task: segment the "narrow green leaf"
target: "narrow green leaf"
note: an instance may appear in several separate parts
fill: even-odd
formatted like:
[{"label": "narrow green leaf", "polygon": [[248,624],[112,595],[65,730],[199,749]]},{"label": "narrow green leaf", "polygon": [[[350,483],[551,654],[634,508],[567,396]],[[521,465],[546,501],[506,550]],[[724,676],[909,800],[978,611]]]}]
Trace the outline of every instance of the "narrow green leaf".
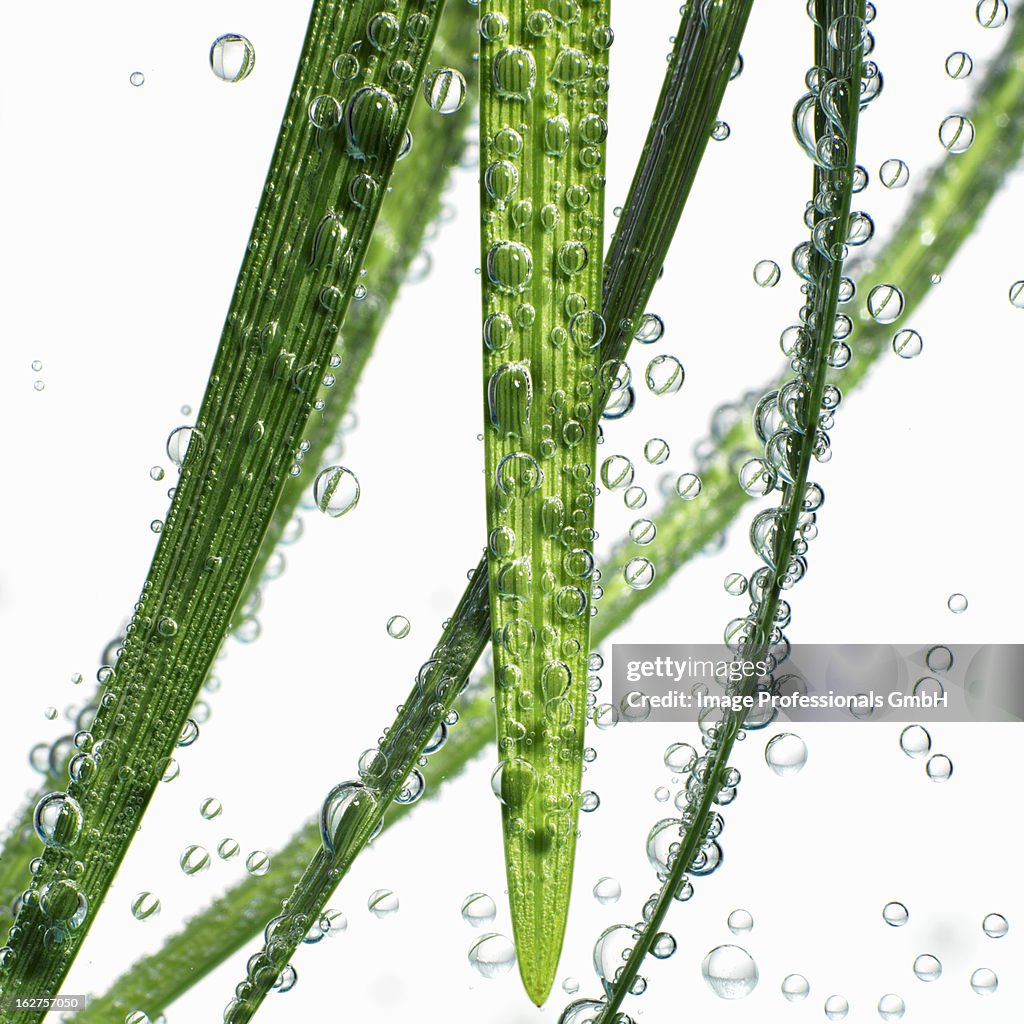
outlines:
[{"label": "narrow green leaf", "polygon": [[[396,160],[405,145],[406,127],[442,7],[434,0],[407,0],[394,15],[380,12],[376,3],[316,0],[275,153],[196,427],[176,434],[170,446],[181,468],[180,480],[115,673],[110,672],[91,731],[91,753],[97,766],[43,800],[36,813],[48,843],[0,968],[0,990],[55,993],[78,952],[179,737],[187,715],[225,635],[305,431],[322,378],[359,277],[368,244]],[[45,912],[44,887],[59,882],[78,891],[86,913],[58,920]],[[407,90],[387,91],[389,63],[376,52],[388,49],[394,27],[413,72]],[[363,66],[359,77],[342,80],[332,69],[339,54],[352,53]]]},{"label": "narrow green leaf", "polygon": [[[408,157],[397,164],[365,261],[367,294],[349,308],[337,350],[342,365],[330,371],[331,385],[322,387],[305,435],[309,445],[304,461],[309,466],[321,466],[351,405],[355,390],[413,260],[421,253],[427,228],[440,211],[442,188],[453,165],[457,163],[465,147],[465,133],[471,119],[472,105],[466,101],[457,111],[441,116],[419,101],[409,122],[416,142]],[[49,753],[56,763],[45,775],[39,788],[14,816],[0,840],[0,929],[5,930],[13,921],[8,909],[32,879],[27,865],[38,852],[38,839],[31,824],[34,807],[45,794],[63,786],[73,749],[70,735],[56,742]],[[232,630],[243,622],[242,610],[258,596],[272,555],[282,560],[301,520],[296,519],[301,500],[309,495],[311,484],[308,474],[288,476],[232,620]],[[476,42],[475,18],[468,5],[454,4],[447,8],[430,57],[436,68],[465,67],[468,86],[475,84],[475,63],[470,59]],[[95,711],[103,688],[96,688],[84,704]]]},{"label": "narrow green leaf", "polygon": [[496,0],[481,5],[481,91],[480,118],[485,472],[487,501],[488,567],[500,760],[492,781],[500,801],[511,914],[520,975],[531,1001],[540,1006],[550,991],[563,942],[572,878],[582,763],[594,558],[593,554],[599,359],[607,328],[601,315],[608,54],[611,38],[608,0],[573,8],[574,18],[555,18],[520,0]]},{"label": "narrow green leaf", "polygon": [[428,744],[438,750],[447,741],[447,714],[488,640],[487,608],[481,598],[486,589],[485,574],[477,572],[432,656],[420,669],[415,686],[391,730],[384,735],[378,748],[369,749],[360,759],[360,779],[339,784],[326,796],[319,817],[320,844],[291,893],[265,928],[263,947],[247,961],[247,975],[223,1013],[225,1024],[243,1024],[250,1021],[278,977],[323,912],[327,901],[359,852],[379,832],[385,811],[395,803],[413,803],[426,785],[417,764]]},{"label": "narrow green leaf", "polygon": [[[794,252],[794,263],[808,285],[802,337],[792,351],[792,378],[758,404],[759,410],[773,409],[771,415],[761,415],[758,431],[767,468],[782,482],[779,507],[756,515],[751,530],[752,545],[764,565],[751,575],[751,614],[728,625],[725,638],[739,659],[753,663],[762,660],[784,642],[779,624],[782,591],[798,583],[804,572],[805,531],[820,504],[815,486],[808,481],[812,458],[822,454],[829,438],[819,419],[838,405],[838,391],[829,382],[829,368],[847,363],[840,348],[847,333],[836,320],[852,226],[857,226],[858,214],[852,214],[865,30],[865,0],[815,0],[809,9],[814,25],[814,90],[798,103],[794,117],[799,138],[814,162],[811,242]],[[599,1024],[614,1023],[623,1000],[633,987],[644,959],[653,946],[668,909],[721,830],[721,818],[714,810],[727,783],[728,758],[745,716],[742,711],[727,713],[720,723],[701,725],[707,753],[700,758],[687,789],[688,804],[678,822],[678,841],[660,873],[661,890],[644,908],[643,923],[622,966],[611,976],[601,977],[607,1001],[577,1000],[564,1011],[562,1024],[595,1018]],[[739,693],[748,694],[759,683],[755,676],[736,685]]]}]

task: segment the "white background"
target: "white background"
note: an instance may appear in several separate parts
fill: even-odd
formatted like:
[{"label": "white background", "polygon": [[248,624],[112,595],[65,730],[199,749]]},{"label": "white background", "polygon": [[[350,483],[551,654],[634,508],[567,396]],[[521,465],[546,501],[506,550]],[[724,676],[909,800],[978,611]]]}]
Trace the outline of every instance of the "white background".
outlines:
[{"label": "white background", "polygon": [[[10,809],[34,783],[27,748],[64,730],[42,711],[82,701],[69,675],[92,673],[140,588],[173,475],[162,446],[184,403],[198,406],[304,32],[308,5],[255,0],[176,5],[58,3],[9,7],[0,34],[0,88],[3,327],[0,409],[5,461],[0,519],[0,618],[4,663],[0,796]],[[66,989],[99,991],[138,953],[150,949],[245,869],[236,861],[187,880],[176,865],[182,847],[235,835],[246,851],[280,846],[388,722],[459,594],[483,542],[475,172],[462,171],[449,198],[458,215],[432,244],[433,274],[405,291],[358,392],[359,422],[344,457],[363,485],[360,506],[338,522],[307,515],[305,537],[287,552],[288,572],[264,592],[262,640],[247,649],[232,642],[200,741],[181,755],[182,777],[161,789]],[[650,989],[629,1011],[644,1021],[821,1021],[824,997],[838,991],[851,1000],[850,1021],[871,1020],[883,992],[903,995],[909,1021],[1018,1021],[1022,1008],[1018,728],[936,725],[934,746],[954,758],[954,779],[940,787],[897,749],[898,724],[804,727],[811,757],[802,775],[779,780],[763,764],[763,737],[750,736],[735,757],[745,779],[726,819],[724,867],[669,919],[680,949],[668,962],[649,965]],[[807,579],[793,594],[793,641],[963,642],[1020,640],[1020,478],[1016,462],[1024,316],[1007,302],[1007,288],[1024,274],[1019,237],[1024,186],[1017,174],[924,305],[906,322],[924,335],[924,355],[907,363],[891,355],[841,408],[833,435],[835,459],[819,474],[827,495]],[[672,472],[682,472],[715,404],[767,379],[781,362],[776,339],[800,305],[787,254],[800,239],[811,172],[788,127],[812,50],[802,1],[756,3],[743,49],[747,67],[723,102],[732,137],[711,145],[652,306],[669,327],[656,351],[678,354],[688,370],[684,389],[669,399],[643,394],[635,416],[609,428],[603,453],[628,452],[652,496],[662,469],[642,464],[642,441],[657,433],[673,445]],[[260,1019],[289,1022],[322,1006],[319,1019],[555,1021],[563,1003],[560,988],[541,1012],[529,1006],[514,972],[493,982],[475,976],[465,958],[474,934],[458,915],[463,896],[479,888],[499,899],[497,930],[507,932],[498,814],[487,784],[491,753],[435,801],[427,802],[361,859],[332,901],[349,915],[348,934],[301,951],[295,990],[269,999]],[[863,118],[861,159],[873,176],[863,200],[883,236],[912,191],[886,193],[876,181],[882,159],[902,156],[916,181],[941,153],[936,130],[943,115],[966,110],[982,64],[1008,30],[981,30],[971,0],[879,0],[875,34],[886,90]],[[579,977],[582,995],[600,991],[590,961],[593,942],[607,924],[635,921],[655,881],[642,849],[649,825],[669,813],[652,792],[670,781],[660,753],[694,729],[645,726],[594,735],[599,757],[585,779],[603,804],[583,821],[575,900],[559,978]],[[618,3],[612,64],[609,207],[623,202],[678,19],[676,3]],[[633,642],[711,641],[745,605],[722,591],[725,572],[755,567],[743,529],[734,529],[722,554],[689,565],[620,635]],[[750,998],[730,1004],[714,997],[699,977],[703,954],[729,937],[724,918],[736,906],[752,911],[756,928],[741,942],[758,960],[762,980]],[[169,1009],[169,1021],[215,1020],[242,975],[247,949]],[[227,30],[248,34],[258,51],[255,72],[239,86],[217,82],[206,63],[211,40]],[[402,910],[384,922],[368,915],[365,897],[379,886],[397,890]],[[163,898],[163,916],[145,925],[131,919],[128,901],[142,888]],[[618,537],[629,521],[614,494],[600,507],[602,542]],[[943,72],[945,54],[962,47],[976,58],[973,79],[954,83]],[[933,986],[915,980],[909,965],[923,951],[939,956],[946,971]],[[1001,987],[989,1000],[972,994],[967,977],[979,965],[997,970]],[[807,1003],[784,1003],[778,983],[794,970],[811,980]],[[589,893],[602,874],[623,882],[620,904],[601,908]],[[750,270],[763,257],[784,266],[779,287],[759,291]],[[1010,918],[1010,935],[997,942],[982,936],[981,916],[996,909]],[[888,929],[880,910],[892,898],[911,908],[908,927]],[[390,640],[384,622],[397,612],[413,620],[408,639]],[[219,796],[227,810],[212,824],[197,813],[203,796]],[[953,590],[971,600],[959,618],[945,608]],[[154,463],[170,470],[159,485],[147,476]],[[655,349],[637,354],[637,376]]]}]

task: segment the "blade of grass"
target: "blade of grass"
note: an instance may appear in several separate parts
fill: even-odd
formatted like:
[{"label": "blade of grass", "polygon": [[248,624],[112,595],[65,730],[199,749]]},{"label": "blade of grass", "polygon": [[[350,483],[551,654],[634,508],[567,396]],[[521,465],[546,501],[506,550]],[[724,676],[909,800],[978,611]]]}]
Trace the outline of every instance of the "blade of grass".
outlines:
[{"label": "blade of grass", "polygon": [[[376,3],[316,0],[276,150],[195,430],[175,435],[181,478],[115,672],[109,673],[87,746],[92,766],[37,805],[36,818],[47,841],[40,868],[21,907],[0,970],[0,991],[55,993],[83,941],[179,737],[188,712],[222,642],[304,432],[320,382],[353,293],[394,163],[405,145],[407,124],[442,7],[436,0],[406,0],[395,16],[378,12]],[[411,72],[409,88],[390,93],[386,53],[400,40]],[[341,82],[331,69],[336,57],[348,52],[363,62],[362,77]]]},{"label": "blade of grass", "polygon": [[[821,501],[813,500],[808,476],[812,457],[823,451],[821,418],[835,407],[825,399],[831,365],[842,365],[835,346],[846,336],[836,317],[851,227],[857,220],[851,215],[865,30],[865,0],[815,0],[809,11],[814,23],[816,90],[813,96],[813,137],[803,136],[814,156],[812,243],[796,257],[808,286],[801,344],[792,352],[793,385],[788,402],[769,392],[780,411],[779,428],[763,439],[766,461],[775,469],[782,484],[778,509],[756,515],[751,531],[752,545],[764,564],[751,581],[751,615],[726,627],[726,641],[742,661],[756,663],[783,642],[782,630],[789,618],[780,616],[781,592],[800,581],[804,564],[799,544]],[[598,1024],[615,1021],[624,997],[634,989],[642,963],[653,946],[668,909],[688,884],[686,872],[697,869],[722,827],[714,806],[727,788],[728,759],[745,714],[727,713],[720,722],[701,722],[707,752],[692,769],[687,806],[678,822],[678,839],[658,874],[663,886],[644,906],[643,922],[633,934],[633,944],[611,977],[601,976],[607,1000],[601,1005],[582,1000],[569,1006],[561,1017],[564,1024],[582,1019],[596,1008]],[[756,677],[736,684],[737,693],[747,694],[757,685]]]},{"label": "blade of grass", "polygon": [[[395,166],[392,183],[369,246],[365,264],[368,291],[364,299],[352,305],[344,322],[344,337],[337,350],[342,362],[335,384],[321,389],[322,411],[310,419],[306,436],[309,446],[304,462],[320,466],[352,402],[355,390],[413,260],[421,252],[427,228],[441,209],[441,192],[449,171],[465,148],[465,134],[473,111],[469,103],[443,118],[421,102],[414,108],[409,127],[417,142],[407,158]],[[38,839],[31,824],[35,806],[46,795],[64,784],[71,754],[78,752],[71,748],[45,776],[41,785],[14,816],[0,841],[0,932],[14,921],[8,909],[30,883],[29,861],[38,851]],[[288,476],[233,617],[232,630],[242,624],[243,610],[257,594],[266,569],[311,487],[307,475]],[[438,67],[464,66],[469,87],[475,82],[475,63],[470,59],[476,40],[475,19],[468,5],[453,4],[445,13],[431,53],[431,62]],[[102,691],[98,688],[86,702],[95,711]]]},{"label": "blade of grass", "polygon": [[250,1021],[314,923],[318,921],[328,898],[361,850],[379,831],[384,812],[393,802],[412,803],[422,794],[425,784],[417,764],[429,742],[442,743],[447,733],[446,715],[488,640],[486,606],[480,597],[486,589],[485,575],[477,572],[431,657],[419,670],[416,687],[393,726],[382,738],[379,748],[370,748],[359,760],[363,780],[340,784],[329,793],[322,806],[319,821],[320,843],[293,889],[264,930],[264,945],[247,961],[247,973],[224,1012],[224,1024],[243,1024]]},{"label": "blade of grass", "polygon": [[542,17],[521,0],[493,0],[481,19],[481,88],[480,117],[485,479],[487,483],[488,569],[500,761],[492,783],[500,801],[510,908],[520,975],[530,1000],[541,1006],[551,989],[563,941],[573,870],[582,764],[591,609],[598,409],[593,399],[606,323],[601,314],[607,47],[611,42],[608,0],[574,9],[574,19]]}]

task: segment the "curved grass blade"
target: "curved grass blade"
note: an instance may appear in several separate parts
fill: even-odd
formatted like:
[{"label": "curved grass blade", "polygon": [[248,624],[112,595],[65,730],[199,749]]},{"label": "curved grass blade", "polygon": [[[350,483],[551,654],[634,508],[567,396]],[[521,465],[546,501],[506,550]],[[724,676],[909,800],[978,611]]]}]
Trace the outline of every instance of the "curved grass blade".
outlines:
[{"label": "curved grass blade", "polygon": [[[366,250],[395,161],[405,145],[406,126],[442,7],[433,0],[407,0],[396,16],[379,14],[376,3],[320,0],[314,4],[298,69],[263,196],[195,428],[174,434],[171,445],[181,469],[180,481],[116,669],[107,677],[80,774],[37,805],[36,818],[47,849],[18,915],[0,970],[0,991],[55,993],[78,951],[175,746],[197,692],[223,640],[309,418],[323,374],[356,285]],[[396,29],[413,72],[411,89],[396,96],[385,88],[387,69],[370,46],[373,27],[386,35]],[[331,67],[346,52],[365,62],[362,79],[341,81]],[[390,20],[367,25],[373,16]]]},{"label": "curved grass blade", "polygon": [[[865,0],[815,0],[809,11],[815,26],[815,90],[797,104],[797,136],[814,160],[812,240],[795,251],[794,263],[808,284],[802,334],[792,354],[793,377],[777,392],[770,392],[758,406],[758,432],[764,447],[766,471],[778,474],[782,494],[778,508],[756,515],[751,531],[752,546],[765,564],[751,577],[751,615],[728,625],[725,639],[741,661],[755,663],[769,656],[781,657],[789,606],[783,607],[781,593],[798,583],[805,569],[806,538],[820,503],[820,489],[809,481],[810,460],[828,450],[824,421],[838,403],[838,390],[828,383],[830,368],[845,365],[842,348],[847,332],[836,316],[849,244],[859,224],[857,214],[851,214],[861,93],[865,24]],[[688,893],[687,871],[706,873],[705,863],[713,864],[722,822],[714,807],[729,788],[728,759],[745,715],[728,712],[721,722],[701,723],[707,753],[696,761],[687,790],[687,805],[678,822],[678,838],[660,869],[661,889],[645,904],[642,925],[634,932],[632,948],[623,952],[624,963],[610,976],[601,976],[607,1001],[578,1000],[565,1009],[562,1024],[594,1018],[600,1024],[616,1021],[623,999],[635,987],[643,961],[653,946],[670,904]],[[746,695],[758,684],[755,676],[734,685],[737,692]]]},{"label": "curved grass blade", "polygon": [[[970,234],[1024,148],[1024,45],[1024,25],[1022,21],[999,57],[992,62],[977,91],[977,97],[969,115],[977,130],[975,148],[956,161],[943,161],[932,170],[869,272],[858,274],[862,295],[871,282],[899,281],[906,291],[908,316],[926,294],[930,275],[947,265]],[[321,844],[318,824],[313,821],[274,856],[275,871],[267,876],[246,878],[194,919],[156,954],[144,958],[77,1018],[84,1024],[99,1024],[136,1005],[154,1016],[256,934],[258,925],[276,912],[296,876]],[[725,528],[749,498],[736,483],[733,469],[757,443],[747,414],[754,403],[746,401],[723,407],[716,417],[733,425],[713,431],[709,441],[716,449],[702,470],[704,502],[670,502],[657,514],[656,561],[665,567],[649,590],[634,591],[622,581],[627,552],[619,550],[607,558],[606,591],[592,634],[595,646],[601,644],[665,582]],[[438,782],[452,778],[495,740],[488,679],[459,698],[460,721],[441,750],[430,756],[427,795],[436,794]],[[844,372],[846,396],[890,348],[892,329],[866,320],[858,333],[854,360]],[[417,805],[395,804],[384,822],[385,830]],[[926,246],[925,225],[934,225],[935,238]],[[997,116],[1006,126],[997,130]]]},{"label": "curved grass blade", "polygon": [[[410,119],[410,131],[417,142],[407,158],[398,163],[365,259],[367,295],[350,307],[337,349],[342,368],[329,376],[336,382],[321,390],[305,435],[310,447],[304,456],[306,464],[321,465],[352,402],[355,390],[413,261],[421,252],[427,230],[441,209],[441,192],[449,170],[457,163],[465,147],[465,135],[473,109],[468,103],[444,117],[418,102]],[[28,863],[39,849],[32,823],[34,808],[43,797],[64,784],[71,755],[75,753],[69,734],[50,749],[52,765],[40,786],[16,814],[0,839],[0,932],[13,924],[12,906],[31,881]],[[296,513],[311,487],[307,475],[288,476],[232,619],[232,630],[244,621],[243,611],[259,594],[271,556],[284,557],[281,547],[297,522]],[[476,38],[475,19],[468,5],[455,4],[446,10],[430,56],[436,67],[465,67],[469,87],[475,82],[475,63],[470,59]],[[97,689],[85,703],[87,710],[78,716],[79,728],[85,728],[97,708],[101,690]]]},{"label": "curved grass blade", "polygon": [[319,829],[321,842],[287,899],[265,928],[263,947],[247,961],[247,975],[223,1013],[225,1024],[246,1024],[252,1017],[324,909],[326,901],[363,847],[379,833],[384,812],[394,803],[414,803],[426,785],[416,764],[429,744],[437,750],[447,739],[446,715],[488,640],[488,620],[480,597],[487,587],[483,573],[477,573],[430,659],[420,669],[415,687],[391,730],[383,736],[380,747],[366,751],[360,760],[361,781],[344,782],[328,793],[320,812]]},{"label": "curved grass blade", "polygon": [[[1017,19],[1000,53],[993,57],[976,87],[968,116],[975,128],[975,143],[965,153],[939,161],[926,175],[897,226],[875,259],[851,263],[851,275],[857,282],[860,309],[851,361],[841,372],[842,393],[847,397],[892,350],[894,335],[932,291],[930,277],[942,273],[972,233],[1012,169],[1020,162],[1024,148],[1024,19]],[[612,631],[629,618],[637,607],[660,590],[684,561],[723,531],[751,498],[737,483],[737,471],[747,460],[764,454],[751,418],[758,399],[768,391],[781,389],[788,377],[780,375],[772,383],[749,390],[740,400],[723,404],[713,415],[710,435],[697,448],[702,491],[699,502],[669,502],[654,518],[657,536],[644,552],[660,568],[650,588],[641,592],[628,587],[619,569],[630,556],[627,540],[616,548],[610,559],[614,564],[604,576],[605,593],[600,604],[599,626]],[[882,325],[868,316],[864,299],[875,286],[894,281],[905,296],[904,312],[897,327]]]},{"label": "curved grass blade", "polygon": [[547,20],[539,32],[536,13],[522,0],[495,0],[481,19],[481,90],[480,115],[485,477],[487,483],[488,569],[500,761],[492,783],[500,801],[511,914],[520,974],[530,1000],[540,1006],[550,991],[562,945],[571,888],[582,765],[592,581],[598,411],[593,395],[606,328],[601,309],[607,49],[611,42],[608,0],[587,5],[572,19]]}]

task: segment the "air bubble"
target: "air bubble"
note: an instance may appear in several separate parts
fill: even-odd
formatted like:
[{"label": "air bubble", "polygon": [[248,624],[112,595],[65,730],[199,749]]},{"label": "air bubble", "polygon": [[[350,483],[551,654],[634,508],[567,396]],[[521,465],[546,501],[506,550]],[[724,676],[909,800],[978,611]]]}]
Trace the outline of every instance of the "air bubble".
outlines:
[{"label": "air bubble", "polygon": [[194,461],[202,456],[205,448],[205,441],[201,432],[190,426],[180,426],[172,431],[168,437],[166,444],[166,450],[168,457],[173,464],[180,468],[184,466],[187,457]]},{"label": "air bubble", "polygon": [[237,34],[226,34],[217,38],[211,46],[209,59],[211,68],[218,79],[230,83],[236,83],[245,79],[252,72],[255,62],[255,50],[252,44],[245,36]]},{"label": "air bubble", "polygon": [[80,835],[84,817],[81,807],[75,799],[64,793],[50,793],[42,798],[35,807],[33,818],[34,827],[37,835],[45,846],[57,849],[65,849],[73,845]]},{"label": "air bubble", "polygon": [[931,737],[927,730],[919,724],[913,724],[906,727],[902,730],[899,741],[901,750],[910,758],[920,758],[925,756],[929,753],[931,746]]},{"label": "air bubble", "polygon": [[968,601],[965,595],[958,592],[950,595],[947,601],[947,605],[950,611],[955,614],[962,614],[968,608]]},{"label": "air bubble", "polygon": [[450,115],[461,109],[465,101],[467,90],[466,81],[462,73],[455,69],[446,67],[432,70],[424,77],[423,90],[424,97],[431,110],[443,115]]},{"label": "air bubble", "polygon": [[970,980],[970,985],[972,989],[976,994],[984,996],[992,995],[996,992],[998,985],[998,978],[993,970],[986,968],[978,968],[972,974]]},{"label": "air bubble", "polygon": [[677,496],[686,501],[691,501],[697,498],[701,493],[703,485],[700,477],[692,473],[683,473],[678,476],[675,483],[675,489]]},{"label": "air bubble", "polygon": [[408,636],[411,630],[411,622],[404,616],[400,615],[396,615],[389,618],[387,622],[387,632],[389,636],[395,639],[402,639]]},{"label": "air bubble", "polygon": [[621,885],[617,879],[606,876],[601,878],[594,884],[592,892],[594,897],[597,902],[603,905],[610,905],[616,903],[621,898],[622,890]]},{"label": "air bubble", "polygon": [[909,183],[910,174],[908,165],[903,160],[896,158],[890,158],[883,162],[879,171],[879,178],[884,187],[888,189],[901,189]]},{"label": "air bubble", "polygon": [[179,856],[179,864],[183,873],[189,876],[193,876],[203,873],[209,869],[211,859],[208,851],[202,846],[193,844],[186,847]]},{"label": "air bubble", "polygon": [[970,75],[973,69],[973,61],[970,55],[964,51],[954,51],[947,56],[945,63],[945,69],[947,74],[951,79],[958,80],[966,78]]},{"label": "air bubble", "polygon": [[1005,0],[979,0],[976,7],[976,15],[978,23],[984,28],[990,29],[1002,27],[1006,23],[1008,16],[1008,6]]},{"label": "air bubble", "polygon": [[899,331],[892,338],[892,348],[895,354],[904,359],[913,359],[923,351],[923,340],[916,330],[907,328]]},{"label": "air bubble", "polygon": [[391,889],[379,889],[372,892],[368,898],[367,907],[372,914],[379,919],[383,919],[393,916],[399,909],[400,904],[398,896]]},{"label": "air bubble", "polygon": [[656,573],[655,567],[651,561],[643,557],[636,557],[629,560],[624,567],[623,574],[626,584],[635,590],[644,590],[650,587],[654,581]]},{"label": "air bubble", "polygon": [[523,292],[529,285],[532,278],[533,266],[533,258],[530,249],[520,243],[504,240],[494,244],[487,254],[486,263],[488,277],[492,284],[500,291],[507,294],[515,294]]},{"label": "air bubble", "polygon": [[785,777],[798,773],[806,764],[808,753],[806,745],[802,738],[793,733],[781,733],[771,738],[765,748],[765,760],[771,770],[777,775]]},{"label": "air bubble", "polygon": [[888,993],[881,997],[877,1005],[877,1011],[880,1018],[886,1021],[892,1021],[901,1019],[904,1015],[906,1007],[904,1001],[899,995],[892,993]]},{"label": "air bubble", "polygon": [[929,779],[934,782],[944,782],[949,780],[953,773],[953,766],[949,757],[943,754],[931,755],[926,764],[926,772]]},{"label": "air bubble", "polygon": [[889,283],[876,285],[869,293],[867,303],[868,314],[879,324],[886,325],[893,323],[901,316],[904,308],[904,295],[897,286]]},{"label": "air bubble", "polygon": [[882,912],[882,916],[885,923],[892,927],[901,927],[907,924],[909,917],[909,913],[905,905],[897,901],[891,901],[884,906]]},{"label": "air bubble", "polygon": [[313,494],[316,507],[326,515],[332,518],[339,518],[354,508],[360,499],[360,485],[352,471],[342,466],[332,466],[321,471],[314,481]]},{"label": "air bubble", "polygon": [[824,1005],[824,1012],[827,1019],[832,1021],[845,1019],[849,1011],[849,1001],[843,996],[835,994],[827,998]]},{"label": "air bubble", "polygon": [[727,926],[732,934],[737,935],[749,934],[753,927],[753,918],[749,911],[742,909],[736,909],[729,914],[727,920]]},{"label": "air bubble", "polygon": [[131,913],[136,920],[143,921],[153,920],[160,915],[162,907],[161,901],[152,892],[143,891],[136,894],[131,903]]},{"label": "air bubble", "polygon": [[944,148],[952,154],[957,155],[964,153],[970,148],[974,141],[975,133],[974,124],[964,115],[951,115],[942,121],[939,128],[939,139]]},{"label": "air bubble", "polygon": [[790,1002],[799,1002],[805,1000],[809,994],[810,990],[809,983],[803,975],[797,974],[790,974],[785,977],[781,984],[781,992],[785,999]]},{"label": "air bubble", "polygon": [[507,937],[497,933],[490,933],[478,939],[470,948],[468,954],[469,963],[479,975],[488,979],[493,979],[508,973],[515,964],[516,960],[515,947]]},{"label": "air bubble", "polygon": [[914,975],[921,981],[930,983],[939,979],[942,973],[942,966],[940,961],[934,956],[930,954],[921,954],[914,959],[912,967]]},{"label": "air bubble", "polygon": [[779,282],[781,275],[781,271],[778,264],[772,260],[767,259],[757,262],[753,271],[753,277],[756,284],[762,288],[772,288]]},{"label": "air bubble", "polygon": [[732,1000],[746,997],[753,991],[759,981],[758,969],[753,959],[746,950],[734,945],[723,945],[717,947],[708,953],[702,962],[702,977],[714,993],[721,998]]},{"label": "air bubble", "polygon": [[219,799],[212,797],[207,797],[200,803],[200,812],[202,817],[207,820],[212,820],[220,816],[223,810],[223,805]]},{"label": "air bubble", "polygon": [[487,893],[475,892],[467,896],[463,901],[461,907],[461,915],[463,920],[472,927],[479,928],[490,924],[494,921],[496,914],[496,906],[494,901]]},{"label": "air bubble", "polygon": [[982,922],[982,927],[984,934],[990,938],[997,939],[1004,937],[1008,931],[1008,924],[1007,920],[1003,915],[996,913],[992,913],[985,916]]}]

